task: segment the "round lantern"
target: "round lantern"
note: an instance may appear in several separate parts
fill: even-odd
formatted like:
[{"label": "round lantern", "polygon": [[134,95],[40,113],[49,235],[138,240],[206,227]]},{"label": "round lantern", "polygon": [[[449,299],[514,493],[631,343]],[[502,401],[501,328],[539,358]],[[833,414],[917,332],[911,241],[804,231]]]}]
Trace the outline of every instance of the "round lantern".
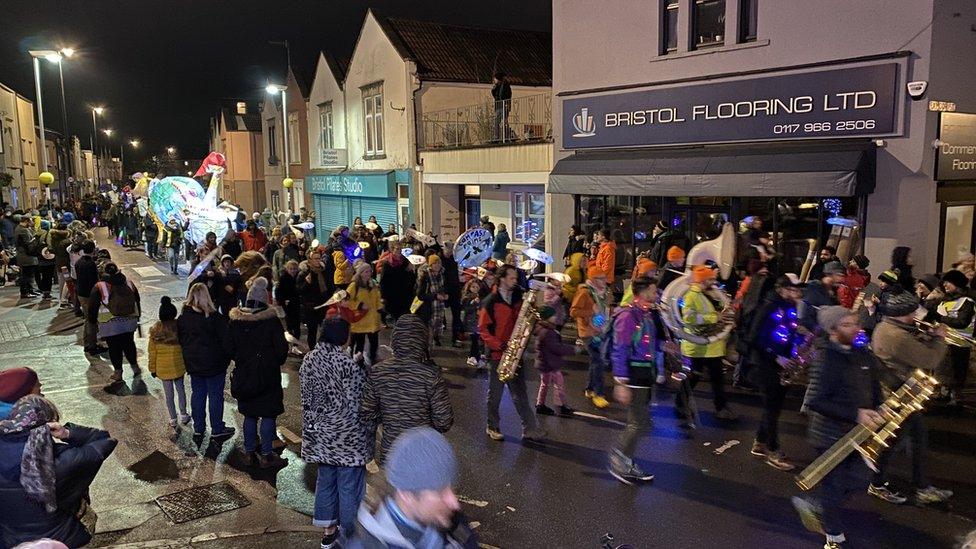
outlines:
[{"label": "round lantern", "polygon": [[49,186],[53,183],[55,179],[53,174],[45,171],[39,174],[38,179],[39,183],[45,186],[45,187]]},{"label": "round lantern", "polygon": [[289,189],[293,187],[294,182],[292,178],[285,178],[282,183],[284,188]]}]

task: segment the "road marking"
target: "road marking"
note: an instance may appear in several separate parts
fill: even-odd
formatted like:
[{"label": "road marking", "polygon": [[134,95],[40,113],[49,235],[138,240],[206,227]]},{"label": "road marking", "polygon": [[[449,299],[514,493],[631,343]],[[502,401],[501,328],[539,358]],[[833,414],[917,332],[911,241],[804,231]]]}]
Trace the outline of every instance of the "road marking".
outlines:
[{"label": "road marking", "polygon": [[98,384],[96,385],[92,385],[61,389],[53,390],[44,390],[42,394],[47,395],[57,394],[89,389],[99,387],[104,387],[104,384]]},{"label": "road marking", "polygon": [[471,499],[461,495],[457,495],[458,499],[460,502],[475,506],[481,508],[486,507],[489,502],[487,501]]},{"label": "road marking", "polygon": [[31,336],[26,326],[26,323],[22,321],[12,321],[10,322],[0,322],[0,342],[12,342]]},{"label": "road marking", "polygon": [[602,416],[586,412],[578,411],[574,411],[574,415],[594,419],[600,420],[617,425],[626,427],[627,423]]}]

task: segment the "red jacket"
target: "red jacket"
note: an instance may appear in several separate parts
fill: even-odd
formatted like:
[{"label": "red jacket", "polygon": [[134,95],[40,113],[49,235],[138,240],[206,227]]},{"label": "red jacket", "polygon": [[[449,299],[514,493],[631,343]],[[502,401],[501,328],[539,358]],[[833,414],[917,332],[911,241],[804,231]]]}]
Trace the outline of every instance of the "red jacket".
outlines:
[{"label": "red jacket", "polygon": [[512,294],[512,303],[508,304],[498,293],[497,286],[489,296],[485,298],[479,312],[478,321],[480,337],[491,352],[490,359],[497,360],[501,358],[502,353],[512,334],[522,302],[522,289],[518,287],[514,288]]},{"label": "red jacket", "polygon": [[871,282],[870,275],[867,271],[854,267],[848,266],[844,284],[838,287],[837,294],[838,300],[841,306],[848,308],[852,307],[857,296],[864,287]]},{"label": "red jacket", "polygon": [[259,229],[252,235],[247,229],[237,234],[243,242],[243,251],[252,251],[263,252],[269,242],[264,232]]}]

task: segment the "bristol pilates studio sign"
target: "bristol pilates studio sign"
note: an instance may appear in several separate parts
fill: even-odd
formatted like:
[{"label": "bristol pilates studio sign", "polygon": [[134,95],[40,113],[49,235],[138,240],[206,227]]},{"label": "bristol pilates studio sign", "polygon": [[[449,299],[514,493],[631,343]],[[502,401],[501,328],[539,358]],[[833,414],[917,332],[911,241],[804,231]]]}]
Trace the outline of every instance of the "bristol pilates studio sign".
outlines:
[{"label": "bristol pilates studio sign", "polygon": [[564,149],[795,139],[857,137],[893,135],[897,130],[898,64],[882,64],[667,88],[566,99],[563,103],[563,145]]}]

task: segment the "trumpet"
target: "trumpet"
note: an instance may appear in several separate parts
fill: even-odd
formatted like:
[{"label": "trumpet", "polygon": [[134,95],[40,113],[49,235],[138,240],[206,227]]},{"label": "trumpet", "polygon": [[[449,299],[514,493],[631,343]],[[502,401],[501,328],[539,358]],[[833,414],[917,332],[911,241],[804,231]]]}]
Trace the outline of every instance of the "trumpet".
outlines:
[{"label": "trumpet", "polygon": [[[918,329],[925,332],[932,337],[941,337],[947,344],[959,347],[965,347],[969,346],[976,347],[976,338],[965,335],[960,330],[946,326],[940,323],[934,323],[916,319],[915,324]],[[945,336],[936,333],[940,328],[945,330]]]}]

